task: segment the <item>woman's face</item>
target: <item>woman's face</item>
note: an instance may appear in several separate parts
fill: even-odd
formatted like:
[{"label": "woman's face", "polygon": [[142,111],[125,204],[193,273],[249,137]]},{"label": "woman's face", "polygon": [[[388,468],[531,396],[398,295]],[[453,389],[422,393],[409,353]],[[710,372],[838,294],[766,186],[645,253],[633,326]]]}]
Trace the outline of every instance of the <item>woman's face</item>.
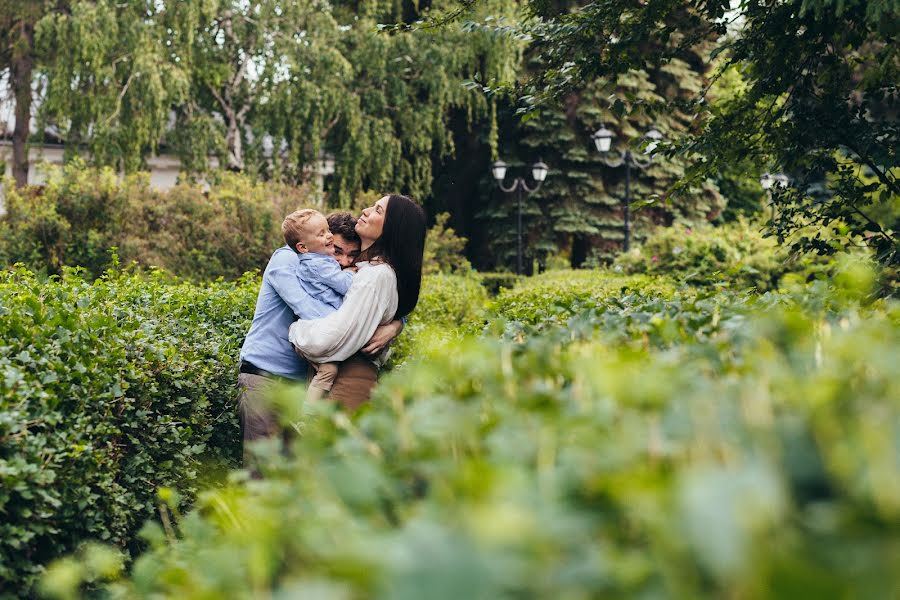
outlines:
[{"label": "woman's face", "polygon": [[380,199],[371,207],[364,209],[355,226],[355,230],[362,240],[367,240],[373,242],[381,237],[383,230],[385,216],[389,200],[388,195]]}]

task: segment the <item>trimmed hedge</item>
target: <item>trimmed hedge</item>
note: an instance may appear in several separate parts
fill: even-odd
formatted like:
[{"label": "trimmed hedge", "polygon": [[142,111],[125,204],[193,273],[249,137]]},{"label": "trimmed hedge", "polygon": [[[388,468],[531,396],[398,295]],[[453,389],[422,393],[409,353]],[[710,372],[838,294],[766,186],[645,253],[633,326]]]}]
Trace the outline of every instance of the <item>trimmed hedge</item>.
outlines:
[{"label": "trimmed hedge", "polygon": [[84,539],[100,539],[127,549],[135,549],[135,532],[155,513],[157,487],[174,486],[190,501],[205,475],[236,464],[240,449],[234,399],[238,350],[248,327],[259,283],[253,279],[200,286],[164,283],[162,275],[141,276],[111,273],[91,284],[70,271],[59,279],[42,280],[22,269],[0,274],[0,528],[0,590],[26,595],[47,561],[71,551]]},{"label": "trimmed hedge", "polygon": [[[263,481],[244,482],[237,476],[229,487],[202,494],[196,509],[176,522],[171,532],[151,524],[144,532],[151,548],[126,576],[113,554],[95,547],[56,565],[44,588],[57,595],[76,594],[84,581],[106,580],[104,591],[117,598],[163,597],[196,598],[225,597],[420,598],[425,589],[429,598],[582,597],[770,598],[817,597],[889,598],[900,586],[897,543],[900,501],[895,448],[900,432],[896,401],[899,396],[900,305],[888,301],[865,307],[865,274],[851,272],[827,291],[823,283],[799,295],[767,295],[750,308],[740,296],[723,313],[742,316],[708,331],[704,323],[671,345],[609,344],[588,335],[567,341],[538,335],[513,342],[493,339],[463,340],[432,348],[424,361],[389,376],[378,389],[375,401],[352,420],[324,404],[305,405],[293,459],[274,454]],[[653,312],[659,297],[646,296],[646,312]]]},{"label": "trimmed hedge", "polygon": [[664,277],[628,276],[601,270],[558,270],[523,280],[515,288],[502,290],[492,303],[492,311],[503,319],[534,325],[546,321],[562,322],[577,313],[636,295],[643,297],[670,298],[677,288]]},{"label": "trimmed hedge", "polygon": [[483,273],[478,273],[478,278],[487,291],[490,296],[495,296],[504,289],[512,289],[524,278],[513,273],[505,272],[485,272]]},{"label": "trimmed hedge", "polygon": [[[249,275],[236,282],[199,285],[176,281],[160,271],[142,275],[110,271],[95,283],[68,269],[61,278],[40,278],[21,268],[0,274],[0,452],[0,596],[30,595],[33,583],[49,561],[74,550],[86,539],[103,540],[131,552],[139,547],[136,534],[146,520],[157,513],[157,488],[175,488],[185,506],[190,504],[200,486],[238,464],[240,444],[235,402],[238,352],[250,324],[260,279]],[[399,363],[434,328],[479,328],[487,295],[475,278],[446,275],[426,276],[420,301],[397,345],[394,361]]]},{"label": "trimmed hedge", "polygon": [[486,315],[487,294],[476,276],[431,274],[423,278],[419,301],[415,309],[410,315],[404,331],[394,342],[389,368],[395,368],[410,360],[415,362],[424,351],[438,340],[448,339],[479,331],[484,327]]}]

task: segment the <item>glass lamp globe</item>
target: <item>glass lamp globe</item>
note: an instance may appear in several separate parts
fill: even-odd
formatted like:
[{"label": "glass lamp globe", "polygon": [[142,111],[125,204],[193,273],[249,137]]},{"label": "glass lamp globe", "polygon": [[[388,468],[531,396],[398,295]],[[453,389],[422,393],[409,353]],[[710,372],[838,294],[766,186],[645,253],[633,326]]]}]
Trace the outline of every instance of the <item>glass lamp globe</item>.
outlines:
[{"label": "glass lamp globe", "polygon": [[503,160],[499,160],[494,162],[491,168],[493,176],[498,182],[502,182],[505,177],[507,169],[507,165]]},{"label": "glass lamp globe", "polygon": [[613,132],[608,129],[604,125],[591,136],[599,152],[604,153],[609,152],[614,134]]}]

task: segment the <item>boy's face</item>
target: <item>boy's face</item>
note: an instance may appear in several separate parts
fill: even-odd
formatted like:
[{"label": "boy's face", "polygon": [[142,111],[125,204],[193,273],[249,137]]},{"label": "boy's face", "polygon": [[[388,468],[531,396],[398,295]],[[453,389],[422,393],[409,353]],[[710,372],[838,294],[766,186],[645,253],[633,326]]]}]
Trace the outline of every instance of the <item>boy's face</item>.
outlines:
[{"label": "boy's face", "polygon": [[334,233],[333,238],[334,256],[343,268],[351,266],[360,253],[360,241],[353,242],[349,241],[342,235]]},{"label": "boy's face", "polygon": [[297,251],[301,253],[311,252],[321,254],[330,255],[334,255],[335,251],[334,244],[334,238],[330,231],[326,219],[323,215],[319,214],[311,217],[301,228],[302,233],[301,238],[301,242],[297,244]]}]

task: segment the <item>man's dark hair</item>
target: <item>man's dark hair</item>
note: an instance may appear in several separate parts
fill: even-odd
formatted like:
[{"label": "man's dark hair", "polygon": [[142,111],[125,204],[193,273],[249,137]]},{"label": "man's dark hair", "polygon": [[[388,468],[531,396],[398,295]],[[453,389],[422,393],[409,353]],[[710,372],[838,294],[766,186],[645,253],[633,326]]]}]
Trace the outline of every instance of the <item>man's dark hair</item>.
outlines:
[{"label": "man's dark hair", "polygon": [[360,239],[355,230],[357,220],[350,212],[333,212],[326,217],[330,231],[335,235],[341,235],[347,241],[353,243],[360,243]]},{"label": "man's dark hair", "polygon": [[398,295],[398,306],[394,319],[400,318],[410,313],[416,307],[421,287],[422,265],[427,222],[424,210],[414,201],[406,196],[390,194],[384,221],[382,234],[365,253],[365,260],[370,260],[380,257],[393,268],[397,277]]}]

